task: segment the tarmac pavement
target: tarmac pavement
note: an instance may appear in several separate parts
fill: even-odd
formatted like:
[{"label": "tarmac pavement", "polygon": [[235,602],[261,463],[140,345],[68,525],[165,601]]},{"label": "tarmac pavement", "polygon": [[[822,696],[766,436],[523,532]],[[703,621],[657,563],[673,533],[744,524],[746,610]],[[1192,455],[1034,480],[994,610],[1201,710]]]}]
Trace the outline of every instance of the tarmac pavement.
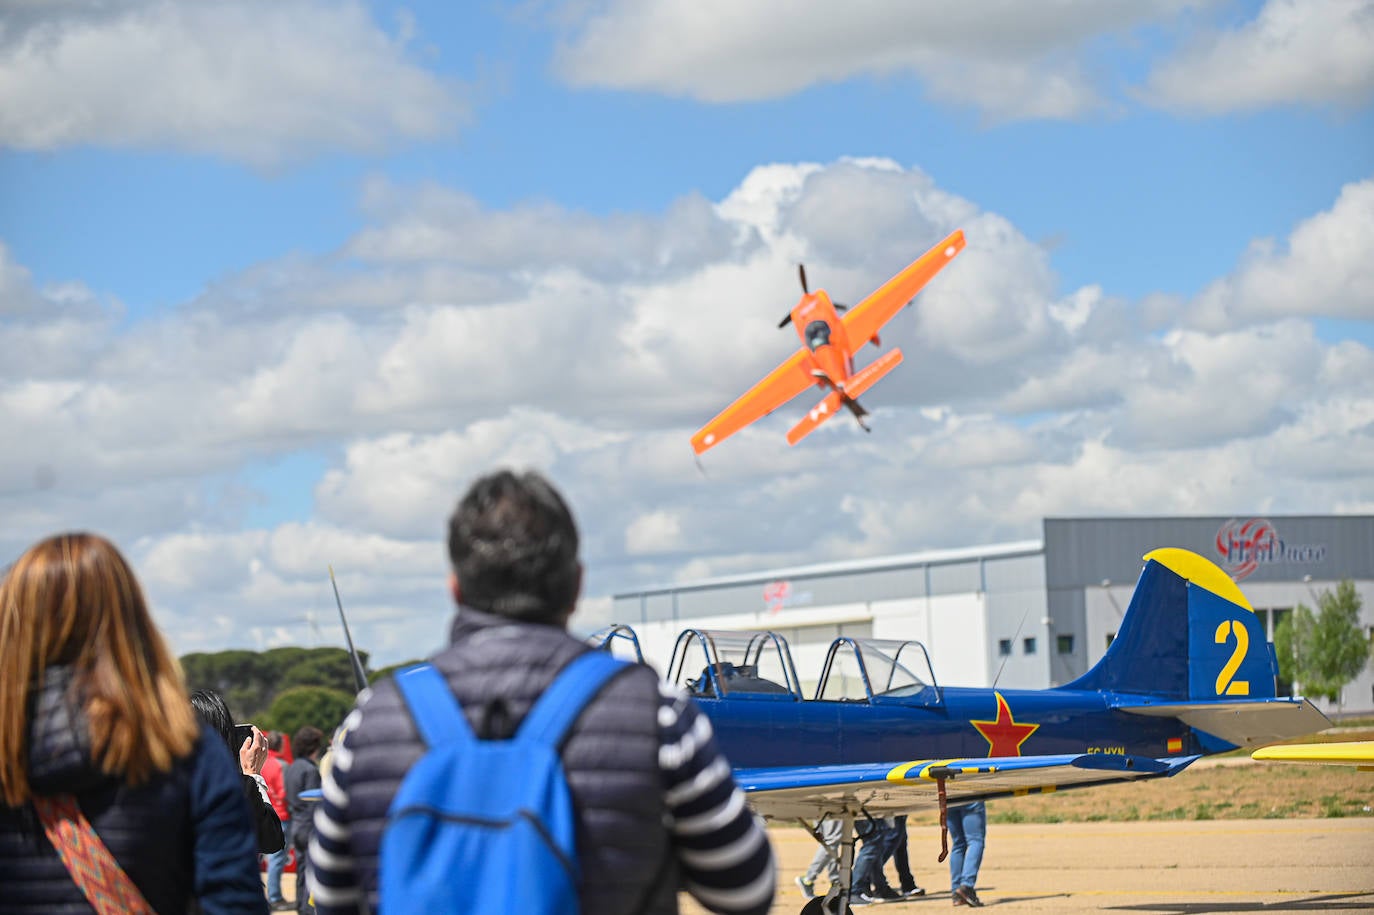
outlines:
[{"label": "tarmac pavement", "polygon": [[[1202,913],[1299,912],[1374,912],[1374,817],[1324,819],[1149,821],[1127,823],[989,824],[987,846],[977,890],[986,907],[1008,912],[1068,912],[1107,911],[1167,915]],[[951,909],[947,866],[937,862],[941,840],[935,827],[912,826],[908,845],[914,876],[929,895],[911,901],[889,902],[854,911],[894,915]],[[794,882],[814,853],[815,843],[802,829],[770,829],[779,862],[779,891],[772,915],[798,914],[805,902]],[[698,915],[705,911],[683,896],[683,915]]]}]

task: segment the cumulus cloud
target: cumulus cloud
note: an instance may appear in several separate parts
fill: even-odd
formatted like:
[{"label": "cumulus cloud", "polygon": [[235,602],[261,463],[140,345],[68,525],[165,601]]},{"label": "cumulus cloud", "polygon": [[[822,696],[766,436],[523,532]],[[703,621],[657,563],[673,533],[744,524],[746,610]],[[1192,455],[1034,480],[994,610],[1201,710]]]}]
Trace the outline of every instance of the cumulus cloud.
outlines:
[{"label": "cumulus cloud", "polygon": [[556,72],[573,85],[651,91],[715,102],[740,102],[780,97],[814,85],[853,78],[916,74],[935,99],[972,106],[995,119],[1074,117],[1107,104],[1082,62],[1083,45],[1098,37],[1125,34],[1138,25],[1168,17],[1193,3],[1182,0],[1073,0],[1048,7],[997,0],[955,5],[884,0],[860,0],[839,6],[825,3],[797,4],[774,0],[742,4],[721,0],[613,0],[578,18],[555,56]]},{"label": "cumulus cloud", "polygon": [[[925,172],[880,159],[760,166],[718,201],[685,198],[681,226],[648,214],[599,218],[543,204],[488,211],[459,194],[377,185],[364,190],[365,225],[336,252],[257,265],[173,309],[128,324],[115,304],[75,283],[44,288],[0,249],[0,415],[8,435],[0,456],[0,547],[8,556],[55,528],[97,528],[128,545],[180,649],[307,643],[336,618],[326,570],[333,563],[359,641],[385,663],[413,657],[443,638],[444,522],[468,482],[497,465],[537,468],[566,491],[582,530],[589,597],[675,579],[919,549],[1036,537],[1044,515],[1358,510],[1374,501],[1374,351],[1356,339],[1332,343],[1314,329],[1313,316],[1367,317],[1369,182],[1357,182],[1293,230],[1284,244],[1264,243],[1190,302],[1127,301],[1098,284],[1065,290],[1048,253],[1005,217],[939,187]],[[867,395],[872,434],[841,415],[793,449],[783,433],[822,392],[812,390],[693,462],[688,435],[799,345],[776,321],[798,298],[796,262],[838,300],[854,302],[956,227],[965,228],[969,247],[883,330],[884,348],[902,346],[907,360]],[[306,498],[298,516],[255,524],[248,509],[268,497],[242,468],[308,451],[325,469],[290,483]],[[560,257],[548,226],[602,240]],[[459,251],[413,238],[473,239]],[[832,227],[857,225],[858,241]]]},{"label": "cumulus cloud", "polygon": [[405,34],[387,34],[359,2],[328,3],[317,0],[235,0],[213,3],[179,3],[168,0],[122,0],[118,2],[41,4],[7,12],[6,28],[0,31],[0,144],[24,150],[50,150],[77,145],[184,150],[215,155],[260,166],[272,166],[325,150],[377,151],[397,142],[448,134],[464,121],[467,109],[455,86],[417,65],[408,55]]},{"label": "cumulus cloud", "polygon": [[487,211],[471,195],[435,185],[402,188],[377,178],[364,188],[364,212],[379,225],[362,231],[348,244],[347,253],[371,262],[434,262],[477,265],[486,270],[528,271],[570,266],[586,276],[605,280],[668,275],[728,256],[734,245],[730,227],[704,198],[693,194],[677,199],[662,215],[616,214],[601,218],[567,210],[551,202],[518,204],[507,211]]},{"label": "cumulus cloud", "polygon": [[1368,0],[1267,0],[1254,19],[1234,29],[1213,31],[1193,40],[1178,54],[1155,65],[1140,94],[1152,104],[1172,110],[1208,114],[1265,107],[1278,104],[1309,104],[1353,107],[1367,102],[1374,94],[1374,5]]},{"label": "cumulus cloud", "polygon": [[1209,284],[1184,320],[1201,327],[1220,329],[1237,322],[1269,320],[1288,315],[1368,319],[1374,316],[1374,264],[1367,255],[1374,247],[1374,179],[1367,179],[1344,186],[1332,208],[1298,223],[1283,246],[1270,239],[1258,239],[1250,247],[1236,271]]}]

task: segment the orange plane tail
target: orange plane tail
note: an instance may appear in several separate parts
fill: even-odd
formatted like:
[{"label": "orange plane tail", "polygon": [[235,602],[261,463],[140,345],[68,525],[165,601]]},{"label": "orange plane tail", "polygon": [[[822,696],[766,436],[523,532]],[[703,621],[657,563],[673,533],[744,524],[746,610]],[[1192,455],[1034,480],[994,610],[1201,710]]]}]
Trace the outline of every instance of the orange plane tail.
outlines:
[{"label": "orange plane tail", "polygon": [[849,378],[842,388],[833,390],[787,433],[788,445],[794,445],[834,414],[843,406],[847,406],[871,387],[901,362],[903,357],[900,349],[893,349]]}]

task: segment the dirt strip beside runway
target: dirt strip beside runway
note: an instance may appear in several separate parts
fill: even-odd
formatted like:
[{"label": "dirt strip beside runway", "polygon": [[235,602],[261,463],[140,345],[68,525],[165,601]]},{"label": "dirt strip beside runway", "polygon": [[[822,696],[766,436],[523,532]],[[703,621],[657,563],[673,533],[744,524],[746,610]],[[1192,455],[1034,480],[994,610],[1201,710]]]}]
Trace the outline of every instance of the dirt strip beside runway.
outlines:
[{"label": "dirt strip beside runway", "polygon": [[[1155,821],[1125,823],[991,824],[978,890],[987,907],[1009,912],[1074,912],[1108,910],[1136,913],[1374,912],[1374,817],[1334,819]],[[947,866],[936,863],[940,841],[937,829],[923,826],[910,829],[911,860],[916,879],[929,893],[916,901],[887,903],[859,910],[895,914],[951,909]],[[810,860],[815,844],[801,829],[770,829],[780,864],[779,891],[773,914],[798,913],[805,902],[794,882]],[[684,896],[683,913],[698,915],[703,911]]]}]

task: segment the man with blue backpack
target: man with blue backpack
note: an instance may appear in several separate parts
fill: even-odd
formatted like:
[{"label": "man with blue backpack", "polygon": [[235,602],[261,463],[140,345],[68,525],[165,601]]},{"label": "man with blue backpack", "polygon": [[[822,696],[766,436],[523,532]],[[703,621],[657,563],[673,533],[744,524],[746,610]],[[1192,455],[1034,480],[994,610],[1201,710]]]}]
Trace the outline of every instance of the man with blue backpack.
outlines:
[{"label": "man with blue backpack", "polygon": [[546,912],[616,915],[676,913],[678,889],[685,889],[709,910],[730,915],[764,915],[772,904],[776,877],[767,835],[749,810],[716,743],[708,720],[683,691],[661,684],[652,670],[593,651],[565,631],[582,583],[577,530],[563,498],[541,475],[500,471],[476,480],[456,509],[449,523],[450,589],[458,607],[447,649],[364,692],[347,721],[325,784],[310,852],[311,886],[319,915],[367,912],[389,913],[483,911],[529,915]]}]

